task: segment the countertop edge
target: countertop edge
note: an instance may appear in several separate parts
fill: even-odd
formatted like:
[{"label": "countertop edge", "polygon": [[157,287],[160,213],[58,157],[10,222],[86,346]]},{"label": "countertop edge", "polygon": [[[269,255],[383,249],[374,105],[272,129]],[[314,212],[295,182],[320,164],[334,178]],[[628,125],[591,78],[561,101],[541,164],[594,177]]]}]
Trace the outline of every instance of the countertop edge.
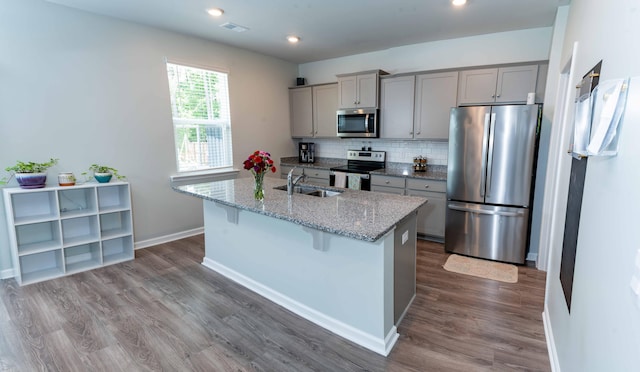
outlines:
[{"label": "countertop edge", "polygon": [[[242,204],[235,203],[215,198],[195,192],[188,191],[180,188],[188,185],[179,185],[177,186],[172,186],[172,190],[186,195],[193,196],[206,200],[221,204],[230,207],[248,211],[290,222],[302,226],[312,228],[317,230],[368,242],[375,242],[387,234],[396,227],[398,223],[407,216],[418,212],[416,211],[429,201],[425,197],[423,202],[412,209],[402,218],[381,231],[377,234],[373,235],[356,233],[346,230],[341,230],[295,218],[290,217],[282,214],[264,210],[260,208]],[[345,189],[344,192],[365,192],[363,191],[356,191]]]}]

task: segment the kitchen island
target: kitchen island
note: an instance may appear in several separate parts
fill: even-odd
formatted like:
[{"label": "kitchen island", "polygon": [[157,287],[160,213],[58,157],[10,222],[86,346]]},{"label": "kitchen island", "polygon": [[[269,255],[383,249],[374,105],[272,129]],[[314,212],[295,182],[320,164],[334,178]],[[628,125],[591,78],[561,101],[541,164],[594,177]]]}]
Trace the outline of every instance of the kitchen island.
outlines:
[{"label": "kitchen island", "polygon": [[404,197],[372,192],[338,189],[342,194],[324,198],[301,194],[287,195],[286,191],[273,188],[286,184],[284,180],[266,177],[264,182],[265,200],[261,202],[253,200],[253,179],[249,178],[175,186],[176,191],[203,199],[205,238],[205,255],[203,265],[237,282],[297,314],[333,332],[382,355],[388,354],[398,338],[397,326],[415,296],[415,268],[416,212],[428,200],[417,197]]}]

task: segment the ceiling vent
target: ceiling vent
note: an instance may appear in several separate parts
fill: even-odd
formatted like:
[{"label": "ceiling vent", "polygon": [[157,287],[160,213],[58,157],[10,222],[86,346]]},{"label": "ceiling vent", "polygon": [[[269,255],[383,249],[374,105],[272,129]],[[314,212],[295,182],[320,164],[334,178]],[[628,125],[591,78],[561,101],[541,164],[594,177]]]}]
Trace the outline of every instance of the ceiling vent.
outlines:
[{"label": "ceiling vent", "polygon": [[242,26],[229,22],[222,24],[219,26],[236,32],[244,32],[248,30],[248,28],[243,26]]}]

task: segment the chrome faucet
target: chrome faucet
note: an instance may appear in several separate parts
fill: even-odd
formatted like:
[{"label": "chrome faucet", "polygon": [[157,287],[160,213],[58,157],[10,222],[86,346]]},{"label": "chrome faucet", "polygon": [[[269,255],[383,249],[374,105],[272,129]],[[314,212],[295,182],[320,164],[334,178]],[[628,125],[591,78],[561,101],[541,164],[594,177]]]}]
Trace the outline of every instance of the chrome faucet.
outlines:
[{"label": "chrome faucet", "polygon": [[297,168],[295,167],[288,172],[287,179],[287,192],[290,197],[292,195],[294,186],[300,181],[306,178],[306,175],[304,174],[304,170],[303,168],[302,174],[298,176],[294,179],[293,176],[293,171]]}]

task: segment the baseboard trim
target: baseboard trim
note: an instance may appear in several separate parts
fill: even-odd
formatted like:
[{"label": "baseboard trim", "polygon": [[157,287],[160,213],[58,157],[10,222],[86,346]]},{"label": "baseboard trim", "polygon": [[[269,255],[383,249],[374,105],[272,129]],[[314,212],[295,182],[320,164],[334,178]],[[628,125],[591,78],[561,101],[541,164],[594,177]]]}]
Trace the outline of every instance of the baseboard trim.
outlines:
[{"label": "baseboard trim", "polygon": [[202,263],[202,265],[240,284],[258,294],[308,320],[330,331],[355,343],[384,356],[387,356],[395,344],[399,337],[396,326],[393,326],[384,339],[378,338],[359,330],[340,321],[319,312],[280,293],[217,262],[205,257]]},{"label": "baseboard trim", "polygon": [[551,321],[549,317],[549,310],[545,303],[544,311],[542,314],[543,323],[544,327],[545,335],[548,351],[551,367],[552,372],[561,372],[561,369],[559,363],[556,346],[555,345],[555,338],[553,337],[553,333],[551,325]]},{"label": "baseboard trim", "polygon": [[526,261],[530,261],[537,262],[538,257],[538,253],[531,253],[531,252],[527,254]]},{"label": "baseboard trim", "polygon": [[15,277],[13,268],[9,269],[7,269],[0,271],[0,279],[7,279]]},{"label": "baseboard trim", "polygon": [[135,242],[134,246],[136,250],[141,249],[160,244],[166,243],[177,240],[205,233],[204,232],[204,227],[188,230],[177,233],[162,236],[141,241]]}]

